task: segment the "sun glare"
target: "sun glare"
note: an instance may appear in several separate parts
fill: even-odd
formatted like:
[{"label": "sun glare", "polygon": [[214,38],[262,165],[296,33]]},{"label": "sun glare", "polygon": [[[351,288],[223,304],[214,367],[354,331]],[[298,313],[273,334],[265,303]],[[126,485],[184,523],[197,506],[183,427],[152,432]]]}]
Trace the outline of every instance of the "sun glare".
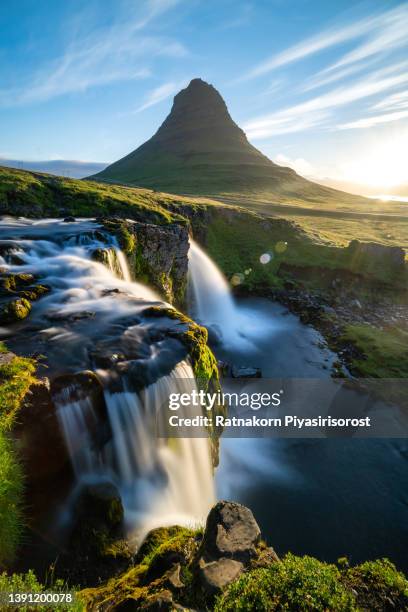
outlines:
[{"label": "sun glare", "polygon": [[381,144],[376,147],[370,147],[364,155],[347,163],[342,166],[343,179],[365,185],[375,187],[393,187],[408,181],[408,167],[406,158],[408,147],[408,131],[398,136],[394,137]]}]

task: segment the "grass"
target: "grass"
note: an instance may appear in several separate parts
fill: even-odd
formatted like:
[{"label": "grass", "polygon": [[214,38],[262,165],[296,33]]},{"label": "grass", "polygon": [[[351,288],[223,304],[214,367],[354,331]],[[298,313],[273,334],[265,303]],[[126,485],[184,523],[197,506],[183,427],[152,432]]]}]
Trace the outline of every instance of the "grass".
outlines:
[{"label": "grass", "polygon": [[[34,375],[35,365],[32,360],[18,357],[14,357],[11,361],[0,366],[0,567],[13,560],[19,543],[23,527],[22,500],[24,485],[24,479],[22,469],[8,435],[16,419],[23,400],[30,386],[35,380]],[[0,353],[6,353],[6,349],[3,343],[0,343]]]},{"label": "grass", "polygon": [[268,568],[251,571],[238,579],[217,600],[214,612],[268,612],[288,610],[311,611],[361,612],[365,610],[375,611],[408,609],[408,581],[388,559],[365,562],[357,567],[340,569],[334,565],[321,562],[308,556],[298,557],[288,553],[281,562],[271,564]]},{"label": "grass", "polygon": [[71,179],[40,173],[36,173],[0,167],[0,214],[25,215],[31,217],[70,215],[86,217],[105,216],[121,216],[161,224],[177,221],[185,223],[185,218],[169,209],[175,206],[194,205],[193,199],[157,193],[147,189],[128,188],[123,186]]},{"label": "grass", "polygon": [[4,433],[0,430],[0,567],[4,567],[14,559],[19,542],[21,537],[23,520],[22,503],[22,499],[24,488],[24,479],[22,469],[14,450],[11,442]]},{"label": "grass", "polygon": [[[297,267],[299,272],[310,270],[309,281],[310,289],[322,287],[323,279],[318,270],[344,270],[363,275],[375,282],[387,283],[396,288],[408,286],[408,270],[396,274],[391,271],[385,260],[372,262],[365,259],[357,260],[348,249],[318,241],[291,222],[284,219],[265,218],[254,213],[241,214],[239,209],[213,209],[207,235],[206,247],[209,253],[229,278],[238,275],[238,282],[250,290],[259,287],[281,287],[286,278],[291,278],[290,267],[294,272]],[[263,265],[260,260],[261,254],[269,254],[270,262]]]},{"label": "grass", "polygon": [[408,254],[408,210],[405,218],[389,219],[382,219],[372,218],[368,215],[362,219],[348,219],[339,217],[311,216],[302,215],[300,209],[296,215],[286,215],[282,210],[282,217],[295,222],[315,243],[342,247],[347,246],[351,240],[355,239],[365,242],[373,242],[389,246],[401,246]]},{"label": "grass", "polygon": [[274,610],[335,610],[339,612],[349,612],[356,609],[354,605],[354,597],[343,585],[340,580],[340,571],[336,566],[324,563],[308,556],[299,557],[289,554],[280,562],[271,564],[269,568],[254,570],[242,576],[229,587],[226,593],[219,597],[215,606],[215,612],[246,612],[251,610],[259,612],[270,612]]},{"label": "grass", "polygon": [[354,367],[362,376],[375,378],[394,379],[408,378],[408,331],[398,328],[379,329],[366,324],[354,325],[350,324],[346,326],[343,339],[352,342],[359,350],[363,356],[362,358],[356,358],[353,363]]},{"label": "grass", "polygon": [[[15,574],[9,575],[5,572],[0,575],[0,592],[4,598],[9,594],[14,593],[31,593],[35,594],[44,593],[74,593],[73,588],[69,589],[65,583],[61,580],[52,581],[52,585],[46,586],[40,583],[32,570],[24,574]],[[32,606],[19,605],[18,608],[14,605],[8,605],[2,602],[1,610],[14,612],[17,608],[19,612],[30,612],[33,610],[40,610],[46,612],[51,612],[55,610],[68,610],[71,612],[80,612],[84,611],[84,604],[74,596],[72,603],[60,603],[62,604],[52,603],[50,606],[45,604]]]}]

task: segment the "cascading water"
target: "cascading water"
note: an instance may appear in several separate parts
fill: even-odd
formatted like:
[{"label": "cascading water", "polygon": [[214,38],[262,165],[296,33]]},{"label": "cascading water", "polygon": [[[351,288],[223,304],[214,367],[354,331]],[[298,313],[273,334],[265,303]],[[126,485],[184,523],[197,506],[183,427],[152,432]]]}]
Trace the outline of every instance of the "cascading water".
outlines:
[{"label": "cascading water", "polygon": [[228,283],[216,265],[198,245],[195,241],[190,238],[189,261],[189,276],[194,304],[193,307],[198,319],[210,323],[224,326],[232,324],[236,317],[237,311]]},{"label": "cascading water", "polygon": [[[144,320],[143,311],[150,306],[162,304],[155,292],[136,282],[131,282],[126,260],[114,239],[95,223],[89,221],[67,224],[54,220],[37,221],[4,219],[0,224],[0,236],[4,265],[9,272],[34,274],[37,280],[52,290],[35,304],[28,320],[13,330],[12,347],[26,354],[28,344],[47,355],[50,376],[92,369],[103,386],[102,398],[96,406],[90,396],[78,396],[75,380],[54,395],[58,416],[78,482],[110,480],[119,488],[124,505],[127,527],[138,539],[151,527],[172,523],[191,524],[203,520],[215,498],[209,441],[207,436],[185,439],[166,437],[164,410],[171,392],[189,392],[195,388],[194,372],[180,353],[180,344],[159,331],[150,320]],[[147,385],[143,390],[135,382],[143,378]],[[102,419],[109,430],[102,432]],[[3,336],[11,332],[3,328]],[[163,437],[156,437],[158,428]]]},{"label": "cascading water", "polygon": [[198,245],[195,241],[190,238],[189,261],[189,311],[194,318],[207,327],[226,345],[245,350],[252,342],[256,342],[257,337],[266,330],[271,330],[274,324],[268,317],[263,320],[255,319],[254,314],[251,310],[235,303],[229,284],[214,262]]}]

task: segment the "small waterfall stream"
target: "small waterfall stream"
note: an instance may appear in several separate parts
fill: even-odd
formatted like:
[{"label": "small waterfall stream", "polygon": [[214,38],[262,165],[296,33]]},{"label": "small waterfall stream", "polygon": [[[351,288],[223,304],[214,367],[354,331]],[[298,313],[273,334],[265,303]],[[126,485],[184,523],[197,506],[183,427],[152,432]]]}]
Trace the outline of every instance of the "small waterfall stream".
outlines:
[{"label": "small waterfall stream", "polygon": [[[34,304],[30,317],[17,328],[12,340],[14,349],[24,354],[31,348],[47,355],[50,377],[91,369],[103,386],[102,401],[105,412],[89,396],[79,397],[75,379],[54,396],[58,417],[72,462],[77,482],[111,481],[118,488],[124,505],[127,528],[138,539],[151,528],[172,523],[194,524],[204,519],[215,499],[212,464],[208,437],[183,439],[167,436],[164,408],[171,392],[190,392],[196,385],[191,367],[178,352],[182,347],[155,328],[155,322],[143,319],[143,309],[162,303],[152,290],[137,282],[132,282],[126,259],[114,239],[90,220],[68,225],[54,220],[36,222],[21,220],[4,220],[0,225],[0,243],[19,261],[2,259],[9,272],[34,274],[38,281],[52,289],[47,295]],[[139,380],[145,379],[147,386],[140,391]]]},{"label": "small waterfall stream", "polygon": [[271,332],[274,328],[274,322],[268,317],[263,317],[242,305],[238,305],[234,299],[229,285],[226,279],[214,262],[194,240],[190,239],[189,262],[189,310],[192,317],[205,326],[212,332],[212,336],[226,346],[233,347],[243,350],[252,346],[262,334]]}]

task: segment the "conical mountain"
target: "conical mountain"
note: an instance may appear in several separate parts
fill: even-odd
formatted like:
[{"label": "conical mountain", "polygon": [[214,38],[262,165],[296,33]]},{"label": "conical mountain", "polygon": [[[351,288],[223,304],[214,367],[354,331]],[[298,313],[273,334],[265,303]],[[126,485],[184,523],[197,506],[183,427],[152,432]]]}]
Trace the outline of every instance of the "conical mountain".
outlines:
[{"label": "conical mountain", "polygon": [[176,95],[170,113],[153,137],[125,157],[112,164],[92,178],[103,181],[151,188],[172,193],[217,196],[248,196],[267,201],[300,201],[327,202],[335,198],[337,203],[340,196],[352,199],[356,197],[319,185],[302,178],[291,169],[277,165],[250,144],[244,132],[233,120],[222,97],[214,87],[200,79],[193,79],[188,86]]}]

